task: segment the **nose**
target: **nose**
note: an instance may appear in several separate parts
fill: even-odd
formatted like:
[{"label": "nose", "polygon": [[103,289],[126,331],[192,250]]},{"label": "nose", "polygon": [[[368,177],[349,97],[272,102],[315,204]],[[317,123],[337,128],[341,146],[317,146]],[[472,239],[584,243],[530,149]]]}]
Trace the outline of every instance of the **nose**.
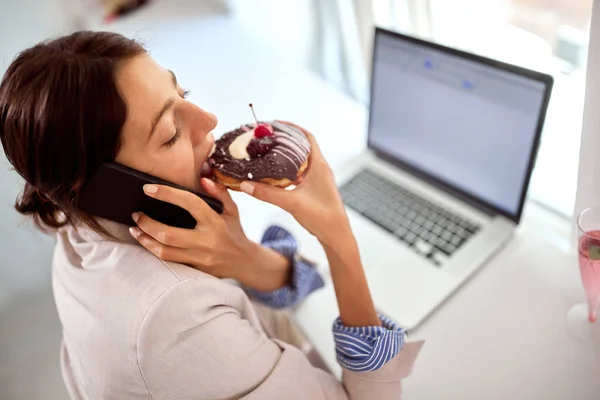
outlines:
[{"label": "nose", "polygon": [[211,132],[217,125],[218,121],[217,117],[213,114],[195,106],[189,111],[192,116],[190,123],[192,141],[195,146],[211,140],[211,147],[214,140],[214,138]]},{"label": "nose", "polygon": [[212,149],[215,143],[215,139],[214,136],[212,132],[209,132],[206,136],[204,141],[205,141],[208,148],[211,149]]},{"label": "nose", "polygon": [[205,112],[210,120],[210,126],[211,124],[210,131],[211,131],[216,127],[218,123],[218,119],[215,114],[205,111]]}]

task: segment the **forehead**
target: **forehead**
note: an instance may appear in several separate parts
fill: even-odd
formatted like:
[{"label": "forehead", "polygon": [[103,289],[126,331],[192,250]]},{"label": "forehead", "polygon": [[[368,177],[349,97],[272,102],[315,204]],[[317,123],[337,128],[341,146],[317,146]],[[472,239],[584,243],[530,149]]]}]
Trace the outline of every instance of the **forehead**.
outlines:
[{"label": "forehead", "polygon": [[167,99],[172,96],[173,86],[173,79],[171,73],[162,67],[148,55],[141,55],[125,62],[118,70],[116,80],[117,86],[127,106],[127,117],[124,129],[125,138],[131,133],[147,136],[154,116],[161,108]]},{"label": "forehead", "polygon": [[164,93],[165,89],[172,89],[172,76],[170,72],[162,67],[153,59],[148,55],[141,55],[126,61],[119,69],[117,73],[117,85],[122,92],[125,98],[135,99],[135,98],[150,94],[159,94]]}]

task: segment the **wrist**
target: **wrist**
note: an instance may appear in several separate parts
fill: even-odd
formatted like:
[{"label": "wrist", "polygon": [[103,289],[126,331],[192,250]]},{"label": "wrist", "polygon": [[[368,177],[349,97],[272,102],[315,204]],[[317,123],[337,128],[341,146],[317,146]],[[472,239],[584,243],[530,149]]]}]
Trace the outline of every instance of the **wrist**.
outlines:
[{"label": "wrist", "polygon": [[317,237],[321,245],[325,248],[332,248],[345,247],[349,244],[356,242],[346,213],[345,212],[329,220],[327,224],[327,228],[323,233],[323,234]]},{"label": "wrist", "polygon": [[283,255],[271,249],[266,248],[255,242],[249,241],[244,247],[244,261],[243,266],[240,270],[240,275],[238,279],[241,283],[250,288],[258,291],[265,292],[273,291],[281,288],[289,284],[291,273],[291,268],[292,262]]}]

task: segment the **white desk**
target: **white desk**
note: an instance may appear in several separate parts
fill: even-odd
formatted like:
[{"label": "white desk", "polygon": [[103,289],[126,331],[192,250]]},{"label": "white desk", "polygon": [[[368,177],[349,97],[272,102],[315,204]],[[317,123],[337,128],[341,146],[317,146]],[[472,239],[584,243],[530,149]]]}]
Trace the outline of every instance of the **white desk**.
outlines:
[{"label": "white desk", "polygon": [[[573,304],[583,300],[575,258],[558,250],[536,232],[524,225],[515,238],[500,255],[491,262],[441,307],[421,326],[410,335],[414,338],[423,338],[428,341],[418,361],[414,375],[406,384],[406,398],[423,399],[600,399],[600,334],[595,348],[584,348],[571,338],[566,329],[566,313]],[[331,320],[337,315],[333,292],[330,286],[307,299],[297,312],[298,321],[329,363],[333,360],[332,340],[328,334]]]},{"label": "white desk", "polygon": [[[574,304],[583,300],[575,259],[562,252],[553,244],[551,227],[535,216],[540,210],[530,210],[525,222],[507,248],[430,317],[412,336],[428,339],[413,375],[406,383],[405,395],[410,399],[600,399],[600,337],[595,348],[583,348],[567,334],[565,322],[567,310]],[[223,19],[208,19],[203,21],[192,21],[140,32],[159,61],[176,72],[182,85],[192,90],[192,101],[218,114],[222,131],[252,118],[246,104],[253,101],[260,119],[278,118],[292,120],[307,127],[316,134],[324,153],[334,167],[361,151],[365,142],[366,110],[310,73],[282,61],[242,30]],[[297,311],[297,320],[328,363],[335,369],[331,323],[338,312],[330,285],[309,298]],[[245,228],[250,237],[257,239],[277,211],[243,195],[236,195]]]}]

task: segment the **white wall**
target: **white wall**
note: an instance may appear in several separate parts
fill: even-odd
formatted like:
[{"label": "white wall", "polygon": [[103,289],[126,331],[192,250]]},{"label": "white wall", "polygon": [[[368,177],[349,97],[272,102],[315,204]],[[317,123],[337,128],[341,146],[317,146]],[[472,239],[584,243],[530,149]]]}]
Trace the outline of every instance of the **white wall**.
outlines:
[{"label": "white wall", "polygon": [[431,0],[431,24],[433,28],[433,36],[436,41],[451,46],[461,48],[514,64],[543,71],[547,69],[552,55],[552,48],[545,40],[532,33],[519,28],[510,23],[512,8],[511,0]]},{"label": "white wall", "polygon": [[270,45],[279,53],[306,66],[310,66],[311,45],[315,26],[314,15],[314,2],[320,0],[229,0],[234,17],[238,19],[240,23]]},{"label": "white wall", "polygon": [[495,30],[504,25],[508,19],[509,15],[509,6],[510,0],[454,0],[450,1],[446,0],[431,0],[430,3],[432,32],[436,40],[445,43],[469,47],[478,35],[485,34]]},{"label": "white wall", "polygon": [[579,213],[586,208],[600,205],[600,181],[599,177],[600,169],[600,114],[598,110],[600,103],[600,39],[600,4],[597,0],[593,6],[591,21],[590,38],[589,43],[585,100],[579,159],[579,168],[576,204],[573,217],[573,239],[576,239],[577,232],[576,219]]},{"label": "white wall", "polygon": [[2,38],[0,42],[0,75],[4,72],[16,52],[41,40],[65,31],[67,24],[66,17],[62,9],[62,0],[22,0],[18,1],[8,0],[0,0],[0,34]]}]

